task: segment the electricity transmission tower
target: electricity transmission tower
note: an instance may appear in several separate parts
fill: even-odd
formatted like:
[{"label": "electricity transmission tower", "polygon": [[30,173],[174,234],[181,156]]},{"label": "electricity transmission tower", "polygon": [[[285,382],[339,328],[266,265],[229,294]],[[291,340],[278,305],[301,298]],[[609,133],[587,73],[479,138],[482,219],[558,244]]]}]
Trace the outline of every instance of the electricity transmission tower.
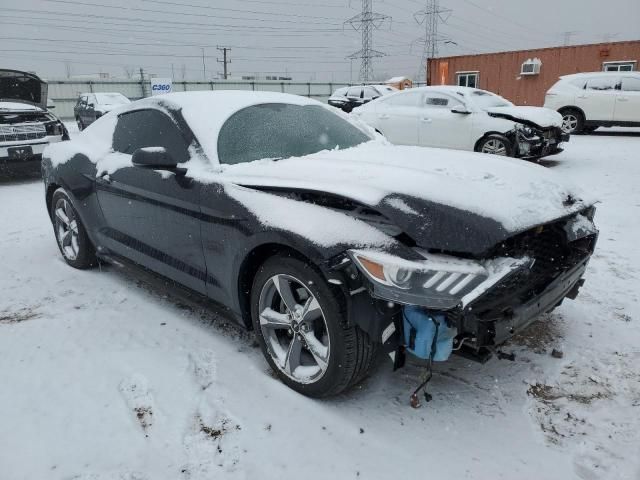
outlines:
[{"label": "electricity transmission tower", "polygon": [[381,57],[385,55],[384,53],[373,49],[373,30],[378,29],[387,20],[391,18],[389,16],[373,12],[372,4],[374,0],[362,0],[362,12],[346,21],[345,24],[349,24],[357,31],[361,31],[362,39],[362,49],[352,54],[347,58],[354,59],[361,58],[361,65],[359,77],[361,81],[366,82],[371,81],[373,77],[373,69],[372,58]]},{"label": "electricity transmission tower", "polygon": [[424,78],[426,83],[427,77],[428,59],[437,57],[439,52],[439,44],[444,43],[448,43],[455,44],[455,42],[445,36],[439,34],[439,23],[446,23],[452,12],[452,9],[441,8],[439,0],[427,0],[425,7],[421,10],[414,13],[414,19],[420,25],[424,25],[425,29],[425,35],[414,42],[423,43],[423,49],[419,71],[417,76],[418,80]]}]

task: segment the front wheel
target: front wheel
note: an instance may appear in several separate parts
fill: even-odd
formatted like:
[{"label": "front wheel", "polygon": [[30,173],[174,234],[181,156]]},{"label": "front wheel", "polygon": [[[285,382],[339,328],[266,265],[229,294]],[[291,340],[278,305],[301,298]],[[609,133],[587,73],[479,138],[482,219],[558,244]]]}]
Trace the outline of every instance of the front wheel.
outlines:
[{"label": "front wheel", "polygon": [[374,360],[375,346],[366,334],[357,327],[348,325],[346,312],[338,299],[337,287],[330,286],[310,264],[293,257],[276,256],[267,260],[261,267],[254,280],[251,295],[252,319],[257,338],[267,361],[280,380],[298,392],[311,397],[321,397],[338,394],[359,381],[368,370]]},{"label": "front wheel", "polygon": [[584,128],[585,121],[584,116],[580,111],[572,109],[566,109],[559,112],[563,118],[562,129],[563,133],[568,134],[578,134],[582,132]]},{"label": "front wheel", "polygon": [[80,269],[87,269],[97,265],[97,260],[95,250],[77,213],[71,202],[70,198],[64,189],[60,188],[54,192],[51,204],[51,216],[58,246],[66,263],[75,268]]},{"label": "front wheel", "polygon": [[514,157],[514,150],[512,145],[508,138],[498,134],[491,134],[483,138],[478,144],[476,150],[481,153],[504,156]]}]

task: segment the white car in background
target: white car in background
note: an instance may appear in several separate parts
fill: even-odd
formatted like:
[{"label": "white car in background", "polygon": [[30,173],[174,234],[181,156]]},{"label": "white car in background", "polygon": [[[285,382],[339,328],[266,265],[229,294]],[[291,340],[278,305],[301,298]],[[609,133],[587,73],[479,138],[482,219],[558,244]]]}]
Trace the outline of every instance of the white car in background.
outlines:
[{"label": "white car in background", "polygon": [[473,88],[450,86],[433,86],[416,88],[395,93],[359,108],[353,114],[374,128],[394,144],[422,146],[466,150],[533,160],[546,156],[561,153],[561,143],[569,140],[569,136],[562,132],[562,116],[555,111],[539,107],[517,106],[503,98],[490,92]]},{"label": "white car in background", "polygon": [[546,94],[545,107],[551,108],[561,113],[563,117],[563,132],[568,133],[590,133],[602,126],[640,126],[640,72],[592,72],[563,76]]}]

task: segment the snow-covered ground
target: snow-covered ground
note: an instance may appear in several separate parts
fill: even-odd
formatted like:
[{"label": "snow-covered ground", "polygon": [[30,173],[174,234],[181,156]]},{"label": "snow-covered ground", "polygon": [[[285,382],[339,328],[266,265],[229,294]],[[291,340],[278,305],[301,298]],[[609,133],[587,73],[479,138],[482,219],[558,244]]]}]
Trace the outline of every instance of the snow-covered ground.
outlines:
[{"label": "snow-covered ground", "polygon": [[[484,366],[456,357],[438,367],[430,388],[434,400],[417,411],[408,406],[408,395],[418,382],[421,370],[416,364],[394,374],[384,358],[371,378],[354,391],[335,399],[316,401],[297,395],[274,379],[251,335],[228,324],[227,320],[200,307],[178,303],[169,295],[113,267],[83,273],[66,266],[59,254],[44,207],[42,184],[36,179],[0,183],[0,479],[158,480],[227,478],[270,479],[362,478],[585,479],[640,479],[640,193],[640,132],[606,130],[591,137],[574,137],[564,153],[543,163],[602,199],[596,219],[602,233],[581,294],[576,301],[568,301],[503,350],[516,352],[516,362],[494,359]],[[565,353],[561,360],[550,356],[554,348]]]}]

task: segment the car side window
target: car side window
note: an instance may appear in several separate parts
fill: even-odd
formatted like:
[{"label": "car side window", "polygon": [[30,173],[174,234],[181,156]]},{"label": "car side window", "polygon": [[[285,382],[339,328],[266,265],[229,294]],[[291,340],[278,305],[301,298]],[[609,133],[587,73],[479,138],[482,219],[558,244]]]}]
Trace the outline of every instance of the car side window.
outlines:
[{"label": "car side window", "polygon": [[593,77],[587,81],[586,89],[590,90],[601,91],[608,91],[615,90],[620,81],[620,77]]},{"label": "car side window", "polygon": [[113,137],[113,150],[119,152],[132,155],[137,149],[148,147],[164,147],[177,163],[182,163],[189,160],[188,145],[182,133],[174,122],[165,114],[157,110],[147,109],[120,114]]},{"label": "car side window", "polygon": [[406,107],[418,107],[422,100],[422,92],[402,92],[404,93],[395,94],[384,99],[377,100],[386,106],[393,107],[399,106]]},{"label": "car side window", "polygon": [[425,95],[424,105],[428,108],[438,108],[449,109],[455,106],[461,105],[461,102],[445,94],[437,93],[429,93]]},{"label": "car side window", "polygon": [[361,98],[362,92],[362,88],[360,87],[353,87],[348,90],[347,95],[349,97]]},{"label": "car side window", "polygon": [[640,78],[630,77],[623,77],[622,79],[621,90],[629,92],[640,92]]},{"label": "car side window", "polygon": [[364,98],[369,99],[373,99],[374,97],[378,97],[381,95],[374,88],[370,87],[365,87],[364,92]]}]

